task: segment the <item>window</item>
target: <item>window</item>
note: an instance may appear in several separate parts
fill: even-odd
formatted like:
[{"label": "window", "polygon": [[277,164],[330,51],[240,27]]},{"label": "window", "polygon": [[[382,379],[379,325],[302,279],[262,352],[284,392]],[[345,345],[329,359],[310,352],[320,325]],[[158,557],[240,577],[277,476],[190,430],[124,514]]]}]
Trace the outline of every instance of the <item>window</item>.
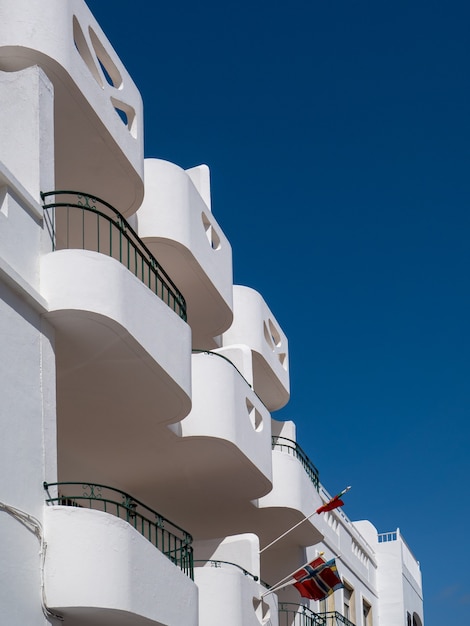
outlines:
[{"label": "window", "polygon": [[354,588],[343,580],[344,587],[343,592],[343,615],[348,619],[354,622],[355,618],[354,595]]},{"label": "window", "polygon": [[343,593],[344,601],[344,609],[343,613],[345,617],[349,619],[351,615],[350,611],[350,607],[351,597],[352,593],[350,589],[346,588],[345,588]]},{"label": "window", "polygon": [[362,609],[363,617],[363,623],[362,621],[363,626],[372,626],[372,608],[370,604],[365,600],[363,600],[363,611]]}]

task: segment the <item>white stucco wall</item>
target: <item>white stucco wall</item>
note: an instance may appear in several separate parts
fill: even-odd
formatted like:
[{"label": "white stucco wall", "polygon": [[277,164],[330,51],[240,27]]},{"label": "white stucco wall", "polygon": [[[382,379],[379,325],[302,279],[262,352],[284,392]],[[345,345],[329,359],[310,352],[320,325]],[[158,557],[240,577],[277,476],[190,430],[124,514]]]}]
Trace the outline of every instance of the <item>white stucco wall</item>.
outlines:
[{"label": "white stucco wall", "polygon": [[[0,502],[21,510],[42,522],[44,492],[42,484],[45,479],[56,480],[55,385],[55,366],[53,350],[53,334],[47,322],[16,293],[0,281],[0,341],[2,357],[0,363]],[[41,592],[41,565],[39,540],[26,526],[0,508],[1,539],[0,544],[0,593],[1,621],[6,624],[47,624],[40,605]]]},{"label": "white stucco wall", "polygon": [[240,455],[255,466],[270,482],[272,478],[271,447],[271,423],[270,414],[247,383],[229,361],[217,354],[195,354],[192,358],[193,391],[191,412],[181,423],[181,432],[184,437],[211,437],[224,440],[238,448]]},{"label": "white stucco wall", "polygon": [[45,74],[39,67],[32,67],[18,72],[0,72],[0,97],[2,112],[2,121],[0,125],[0,160],[38,203],[40,202],[40,191],[53,187],[53,86]]},{"label": "white stucco wall", "polygon": [[402,537],[399,530],[381,535],[381,542],[375,527],[368,521],[354,522],[355,527],[366,537],[368,542],[373,546],[377,562],[378,613],[381,626],[396,626],[396,624],[406,624],[407,612],[411,615],[416,614],[424,624],[423,611],[423,598],[421,576],[419,564]]},{"label": "white stucco wall", "polygon": [[272,626],[278,626],[277,598],[274,594],[267,595],[265,599],[260,599],[266,589],[239,570],[229,566],[217,568],[209,566],[195,569],[195,580],[198,585],[200,597],[199,626],[242,626],[258,626],[265,624]]},{"label": "white stucco wall", "polygon": [[170,421],[172,415],[180,419],[188,412],[190,405],[191,383],[191,334],[189,326],[157,296],[153,293],[123,265],[114,259],[98,253],[85,250],[62,250],[43,256],[41,263],[41,293],[48,302],[49,314],[52,320],[60,320],[75,312],[80,312],[88,317],[102,318],[102,324],[109,324],[116,328],[116,333],[121,334],[123,341],[135,341],[141,348],[140,359],[155,369],[155,376],[166,380],[168,387],[172,386],[174,407],[168,407],[166,420]]},{"label": "white stucco wall", "polygon": [[145,159],[145,196],[137,215],[138,233],[164,268],[171,268],[172,278],[184,295],[188,305],[188,320],[192,327],[194,348],[204,349],[217,347],[214,338],[230,327],[233,318],[232,273],[232,251],[231,246],[211,211],[208,168],[203,166],[187,171],[170,162],[158,159]]},{"label": "white stucco wall", "polygon": [[[138,208],[143,196],[143,145],[142,104],[140,94],[109,42],[83,0],[50,0],[46,3],[23,0],[3,0],[0,6],[0,69],[13,71],[37,65],[42,68],[54,85],[56,103],[54,140],[57,155],[56,170],[58,187],[62,189],[79,189],[103,198],[120,209],[122,213],[131,214]],[[124,124],[116,109],[124,110],[129,124]],[[106,67],[110,82],[100,66]],[[54,187],[43,187],[43,191],[50,191]]]},{"label": "white stucco wall", "polygon": [[91,619],[105,612],[117,623],[137,624],[151,622],[168,626],[197,626],[198,591],[194,582],[127,522],[107,513],[93,510],[70,507],[53,506],[46,507],[45,516],[46,539],[48,544],[45,575],[47,603],[65,615],[81,614]]},{"label": "white stucco wall", "polygon": [[248,287],[237,285],[233,285],[233,305],[234,317],[232,325],[222,336],[222,346],[226,348],[232,345],[245,344],[252,350],[253,358],[253,378],[255,390],[270,411],[278,410],[288,402],[290,393],[288,347],[288,341],[278,322],[262,297],[257,291]]}]

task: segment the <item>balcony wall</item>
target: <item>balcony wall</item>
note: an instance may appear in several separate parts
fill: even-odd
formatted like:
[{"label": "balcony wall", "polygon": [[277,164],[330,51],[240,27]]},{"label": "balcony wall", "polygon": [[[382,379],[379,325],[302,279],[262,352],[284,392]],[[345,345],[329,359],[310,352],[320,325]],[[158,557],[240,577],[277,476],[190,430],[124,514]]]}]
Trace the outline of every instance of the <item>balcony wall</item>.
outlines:
[{"label": "balcony wall", "polygon": [[199,626],[218,626],[222,623],[227,626],[258,626],[262,624],[278,626],[277,598],[275,594],[270,594],[262,598],[267,590],[259,581],[259,539],[251,533],[227,538],[199,543],[195,548],[195,554],[200,566],[195,568],[195,579],[199,588]]},{"label": "balcony wall", "polygon": [[217,353],[201,353],[192,355],[192,371],[193,391],[191,412],[181,423],[181,436],[186,438],[195,437],[205,437],[222,441],[236,448],[245,464],[251,464],[259,475],[259,490],[265,491],[270,488],[272,476],[271,455],[271,419],[269,413],[251,388],[231,362]]},{"label": "balcony wall", "polygon": [[54,122],[47,131],[54,134],[56,189],[86,189],[90,193],[105,198],[127,216],[136,211],[143,198],[143,150],[142,105],[140,93],[83,0],[49,0],[45,3],[26,0],[3,0],[0,7],[0,69],[11,72],[37,65],[46,73],[54,88]]},{"label": "balcony wall", "polygon": [[78,626],[86,622],[102,626],[109,624],[117,626],[146,626],[153,624],[172,626],[197,626],[198,591],[194,582],[148,541],[126,522],[107,513],[73,507],[52,506],[46,508],[44,516],[45,536],[47,547],[45,566],[45,593],[48,606],[65,617],[67,625]]},{"label": "balcony wall", "polygon": [[193,347],[197,349],[211,349],[218,346],[216,338],[230,326],[232,319],[232,254],[231,247],[211,212],[209,190],[209,174],[206,165],[186,171],[171,163],[156,159],[145,159],[145,195],[143,203],[137,214],[139,235],[164,267],[171,268],[172,278],[184,295],[188,306],[188,319],[193,335]]},{"label": "balcony wall", "polygon": [[[169,427],[166,436],[159,441],[157,458],[158,468],[158,508],[191,532],[196,539],[243,532],[249,524],[244,512],[244,507],[252,507],[251,501],[269,492],[272,486],[271,449],[271,419],[268,411],[232,363],[218,354],[200,353],[192,356],[192,409],[188,416],[180,422]],[[142,497],[151,502],[154,496],[149,489]]]},{"label": "balcony wall", "polygon": [[[323,503],[318,492],[299,459],[288,451],[282,451],[274,449],[272,453],[273,475],[273,487],[270,493],[258,500],[258,507],[260,511],[260,519],[266,521],[263,546],[267,544],[288,529],[292,527],[306,517],[311,515]],[[313,515],[310,519],[301,524],[281,541],[283,545],[294,545],[307,546],[315,544],[323,538],[317,515]]]},{"label": "balcony wall", "polygon": [[48,304],[48,318],[56,330],[57,397],[59,474],[61,480],[74,480],[75,476],[107,484],[120,484],[127,490],[154,473],[156,444],[163,425],[181,420],[190,410],[191,381],[190,376],[190,328],[180,317],[118,261],[105,255],[84,250],[62,250],[44,255],[41,266],[41,292]]},{"label": "balcony wall", "polygon": [[[282,408],[289,400],[288,342],[286,337],[275,318],[260,294],[251,288],[235,285],[233,289],[234,303],[234,319],[230,328],[223,334],[222,343],[224,349],[228,349],[232,346],[241,344],[249,347],[252,352],[252,372],[254,389],[267,408],[272,411]],[[242,366],[237,362],[237,367]]]}]

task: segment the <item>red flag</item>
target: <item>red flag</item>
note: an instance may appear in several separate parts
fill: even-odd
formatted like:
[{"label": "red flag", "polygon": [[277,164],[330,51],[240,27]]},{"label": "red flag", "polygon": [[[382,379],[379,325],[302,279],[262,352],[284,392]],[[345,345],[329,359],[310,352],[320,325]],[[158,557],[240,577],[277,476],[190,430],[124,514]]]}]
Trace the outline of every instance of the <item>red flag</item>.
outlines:
[{"label": "red flag", "polygon": [[293,576],[297,582],[293,583],[303,597],[315,600],[321,600],[327,597],[337,589],[344,587],[338,575],[334,558],[326,563],[323,558],[319,557],[310,563],[296,572]]},{"label": "red flag", "polygon": [[319,507],[315,512],[319,514],[323,512],[330,511],[336,508],[343,506],[344,502],[341,500],[341,496],[345,494],[351,487],[349,486],[334,497],[330,499],[330,501]]}]

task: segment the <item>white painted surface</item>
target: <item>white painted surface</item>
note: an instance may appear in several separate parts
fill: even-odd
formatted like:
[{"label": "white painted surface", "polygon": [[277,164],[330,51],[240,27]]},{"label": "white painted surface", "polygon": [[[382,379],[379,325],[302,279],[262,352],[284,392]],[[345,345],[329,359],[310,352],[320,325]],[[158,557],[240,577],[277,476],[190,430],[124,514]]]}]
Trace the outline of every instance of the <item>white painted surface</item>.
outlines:
[{"label": "white painted surface", "polygon": [[197,560],[218,560],[236,564],[254,576],[259,578],[260,574],[259,553],[260,546],[258,537],[250,532],[245,534],[235,535],[220,539],[215,539],[199,541],[194,543],[194,558]]},{"label": "white painted surface", "polygon": [[[53,347],[53,334],[48,323],[11,289],[0,281],[0,341],[2,357],[0,363],[0,502],[17,508],[33,516],[41,523],[44,497],[42,483],[46,478],[56,480],[55,449],[56,436],[55,427],[55,373]],[[24,525],[5,511],[0,510],[0,592],[1,622],[7,624],[47,624],[40,605],[41,565],[39,539]]]},{"label": "white painted surface", "polygon": [[230,328],[223,333],[222,344],[224,348],[236,344],[246,344],[253,352],[253,374],[255,390],[270,411],[276,410],[283,407],[289,400],[289,379],[288,346],[287,338],[277,321],[260,294],[251,288],[233,285],[234,310],[234,319]]},{"label": "white painted surface", "polygon": [[[186,437],[210,437],[224,440],[238,449],[240,455],[244,456],[270,483],[272,478],[271,457],[271,422],[269,413],[246,382],[229,361],[217,354],[194,354],[192,358],[193,388],[191,413],[181,422],[181,436]],[[213,467],[215,473],[218,468]]]},{"label": "white painted surface", "polygon": [[394,626],[399,623],[406,624],[406,617],[407,613],[418,616],[420,623],[424,624],[422,584],[419,564],[408,548],[398,529],[392,533],[387,533],[385,538],[390,540],[379,542],[379,536],[375,527],[369,521],[360,521],[353,524],[374,548],[378,566],[377,571],[377,586],[379,598],[378,612],[380,626]]},{"label": "white painted surface", "polygon": [[[59,189],[77,189],[102,197],[115,206],[124,214],[133,214],[140,204],[143,196],[143,147],[142,104],[139,92],[104,34],[83,0],[49,0],[45,3],[26,0],[3,0],[0,4],[0,69],[14,71],[37,65],[42,68],[54,85],[56,103],[55,120],[55,136],[57,184]],[[116,107],[126,110],[132,122],[129,129],[116,112]],[[106,67],[115,84],[109,84],[98,60]]]},{"label": "white painted surface", "polygon": [[236,568],[225,566],[218,568],[209,565],[195,569],[195,580],[199,588],[200,615],[199,626],[249,626],[258,626],[265,624],[271,626],[278,626],[277,601],[276,596],[272,594],[266,597],[263,602],[260,598],[266,589]]},{"label": "white painted surface", "polygon": [[101,324],[111,326],[123,342],[135,341],[141,348],[139,359],[147,361],[147,366],[154,369],[156,376],[165,378],[169,387],[173,387],[173,393],[179,406],[172,411],[173,417],[167,415],[166,422],[177,416],[180,420],[189,410],[191,389],[190,366],[190,329],[184,321],[158,297],[120,263],[114,259],[98,253],[84,250],[61,250],[44,256],[41,261],[41,292],[49,304],[49,316],[57,324],[66,323],[66,317],[74,312],[81,312],[89,318],[99,318]]},{"label": "white painted surface", "polygon": [[91,621],[106,612],[113,623],[120,623],[124,616],[127,624],[134,625],[148,623],[144,620],[169,626],[197,626],[198,591],[194,582],[128,523],[109,514],[97,511],[72,507],[51,506],[47,507],[44,515],[46,536],[48,546],[45,571],[46,593],[48,604],[67,616],[85,616]]},{"label": "white painted surface", "polygon": [[[287,515],[290,510],[296,514],[296,522],[311,515],[322,503],[318,493],[300,461],[288,451],[282,451],[274,449],[272,453],[273,475],[273,487],[270,493],[258,500],[258,508],[263,509],[273,508],[272,515],[282,519],[284,510]],[[286,536],[283,542],[289,544],[294,544],[308,546],[321,540],[322,536],[315,514],[311,517]],[[285,530],[289,528],[286,517]]]},{"label": "white painted surface", "polygon": [[2,117],[4,121],[0,126],[0,159],[13,175],[20,180],[28,192],[40,203],[40,191],[53,187],[54,182],[53,128],[53,86],[43,71],[37,67],[32,67],[19,72],[0,72],[0,100],[2,104]]},{"label": "white painted surface", "polygon": [[137,216],[139,235],[164,267],[171,267],[171,276],[182,292],[188,304],[188,320],[192,328],[194,348],[204,349],[216,347],[215,337],[227,329],[232,321],[232,253],[231,246],[213,215],[207,200],[210,194],[207,166],[194,168],[188,172],[169,162],[157,159],[145,159],[145,197]]}]

